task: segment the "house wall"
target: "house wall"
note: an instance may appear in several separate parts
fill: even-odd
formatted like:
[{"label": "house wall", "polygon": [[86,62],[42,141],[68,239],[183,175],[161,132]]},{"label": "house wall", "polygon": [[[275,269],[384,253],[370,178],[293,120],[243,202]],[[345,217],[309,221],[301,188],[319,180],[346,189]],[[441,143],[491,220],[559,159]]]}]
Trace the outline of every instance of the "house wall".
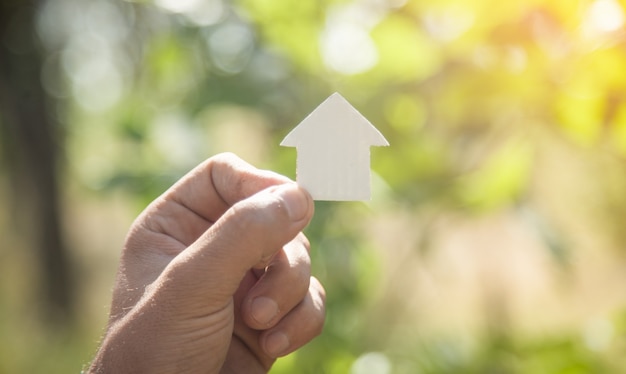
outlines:
[{"label": "house wall", "polygon": [[[299,149],[297,164],[297,182],[311,193],[314,199],[319,200],[370,200],[370,192],[369,147],[357,144],[346,144],[339,147],[333,147],[329,145],[321,149],[317,147],[303,147]],[[356,149],[362,146],[366,149]]]}]

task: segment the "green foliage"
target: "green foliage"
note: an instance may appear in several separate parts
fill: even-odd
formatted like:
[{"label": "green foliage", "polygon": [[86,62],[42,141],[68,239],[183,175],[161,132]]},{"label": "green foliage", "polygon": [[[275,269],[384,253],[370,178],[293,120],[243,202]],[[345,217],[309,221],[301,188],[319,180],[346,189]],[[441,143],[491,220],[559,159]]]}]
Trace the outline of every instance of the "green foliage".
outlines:
[{"label": "green foliage", "polygon": [[[623,222],[626,202],[619,193],[601,194],[610,174],[622,181],[626,144],[626,55],[624,51],[624,4],[609,0],[583,1],[455,1],[274,1],[270,0],[206,1],[221,4],[206,15],[202,9],[178,9],[168,1],[140,2],[50,0],[41,13],[40,36],[44,42],[55,35],[61,42],[46,44],[52,70],[69,88],[66,94],[48,93],[60,100],[60,113],[69,134],[67,146],[70,177],[85,189],[110,196],[121,191],[140,209],[198,162],[221,150],[234,151],[255,164],[293,177],[295,151],[277,148],[281,138],[329,94],[338,90],[383,132],[392,147],[372,150],[375,198],[371,205],[319,202],[307,234],[311,241],[314,272],[326,286],[328,294],[328,319],[324,334],[302,350],[277,362],[275,373],[348,373],[367,352],[380,352],[395,373],[623,373],[626,326],[623,315],[614,323],[613,341],[600,351],[592,350],[576,328],[548,337],[522,333],[508,326],[455,332],[429,331],[429,321],[398,322],[402,316],[397,305],[409,304],[409,300],[394,301],[384,292],[397,286],[381,253],[397,248],[376,248],[368,231],[384,222],[376,216],[409,214],[415,232],[428,232],[438,216],[459,215],[471,218],[528,207],[542,216],[539,237],[556,252],[556,265],[568,255],[549,229],[560,222],[550,197],[578,186],[558,173],[583,175],[596,199],[611,207],[596,213],[592,222]],[[22,352],[11,358],[6,333],[0,351],[0,371],[35,372],[52,362],[50,357],[59,354],[80,368],[86,347],[70,343],[67,352],[57,346],[40,362],[25,363]],[[566,202],[580,228],[591,221],[583,218],[599,204],[576,199]],[[598,226],[597,236],[614,238],[614,247],[623,254],[625,241],[606,226]],[[411,255],[425,263],[423,247],[409,243]],[[66,372],[50,365],[45,372]],[[95,75],[100,84],[89,86]]]}]

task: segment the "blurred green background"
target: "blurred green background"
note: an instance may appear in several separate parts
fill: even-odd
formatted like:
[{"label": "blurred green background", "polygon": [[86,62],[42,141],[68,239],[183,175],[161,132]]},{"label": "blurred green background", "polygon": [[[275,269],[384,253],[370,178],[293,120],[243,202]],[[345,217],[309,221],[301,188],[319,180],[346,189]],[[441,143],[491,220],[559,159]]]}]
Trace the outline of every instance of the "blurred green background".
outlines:
[{"label": "blurred green background", "polygon": [[191,168],[216,152],[231,151],[257,166],[295,178],[295,149],[278,147],[279,141],[327,96],[338,90],[387,137],[392,147],[372,149],[373,199],[370,203],[316,203],[316,215],[306,232],[311,240],[314,272],[327,287],[328,315],[324,333],[304,349],[276,363],[274,373],[533,373],[625,373],[626,361],[626,1],[619,0],[322,0],[163,0],[147,1],[77,0],[20,1],[1,0],[0,13],[0,373],[78,373],[94,353],[106,321],[117,260],[128,226],[145,205]]}]

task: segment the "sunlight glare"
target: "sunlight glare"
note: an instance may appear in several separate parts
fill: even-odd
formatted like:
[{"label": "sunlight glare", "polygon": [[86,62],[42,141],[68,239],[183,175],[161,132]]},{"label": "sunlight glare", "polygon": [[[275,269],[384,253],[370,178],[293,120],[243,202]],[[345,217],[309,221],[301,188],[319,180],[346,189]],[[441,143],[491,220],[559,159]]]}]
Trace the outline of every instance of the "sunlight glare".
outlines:
[{"label": "sunlight glare", "polygon": [[352,75],[366,72],[375,66],[379,60],[378,51],[374,42],[370,36],[370,31],[380,20],[388,9],[373,1],[363,1],[336,7],[329,12],[325,28],[322,32],[319,40],[323,61],[328,68],[343,74]]},{"label": "sunlight glare", "polygon": [[362,355],[354,362],[351,368],[351,374],[388,374],[392,372],[392,366],[390,361],[387,356],[382,353],[378,352],[371,352]]},{"label": "sunlight glare", "polygon": [[588,31],[598,33],[605,33],[615,31],[621,28],[624,24],[625,19],[623,7],[616,0],[596,0],[589,7],[584,25]]}]

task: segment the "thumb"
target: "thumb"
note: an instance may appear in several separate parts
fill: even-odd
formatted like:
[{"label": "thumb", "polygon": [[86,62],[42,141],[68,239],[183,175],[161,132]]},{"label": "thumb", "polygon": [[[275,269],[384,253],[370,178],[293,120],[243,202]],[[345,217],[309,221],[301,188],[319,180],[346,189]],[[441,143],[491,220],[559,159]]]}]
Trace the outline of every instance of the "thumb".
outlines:
[{"label": "thumb", "polygon": [[234,295],[247,271],[256,266],[266,264],[272,256],[304,229],[313,216],[314,204],[310,195],[293,182],[280,185],[271,187],[237,203],[229,209],[195,242],[175,259],[168,270],[170,280],[174,280],[174,287],[180,296],[199,297],[205,301],[209,298],[218,303],[227,301]]}]

